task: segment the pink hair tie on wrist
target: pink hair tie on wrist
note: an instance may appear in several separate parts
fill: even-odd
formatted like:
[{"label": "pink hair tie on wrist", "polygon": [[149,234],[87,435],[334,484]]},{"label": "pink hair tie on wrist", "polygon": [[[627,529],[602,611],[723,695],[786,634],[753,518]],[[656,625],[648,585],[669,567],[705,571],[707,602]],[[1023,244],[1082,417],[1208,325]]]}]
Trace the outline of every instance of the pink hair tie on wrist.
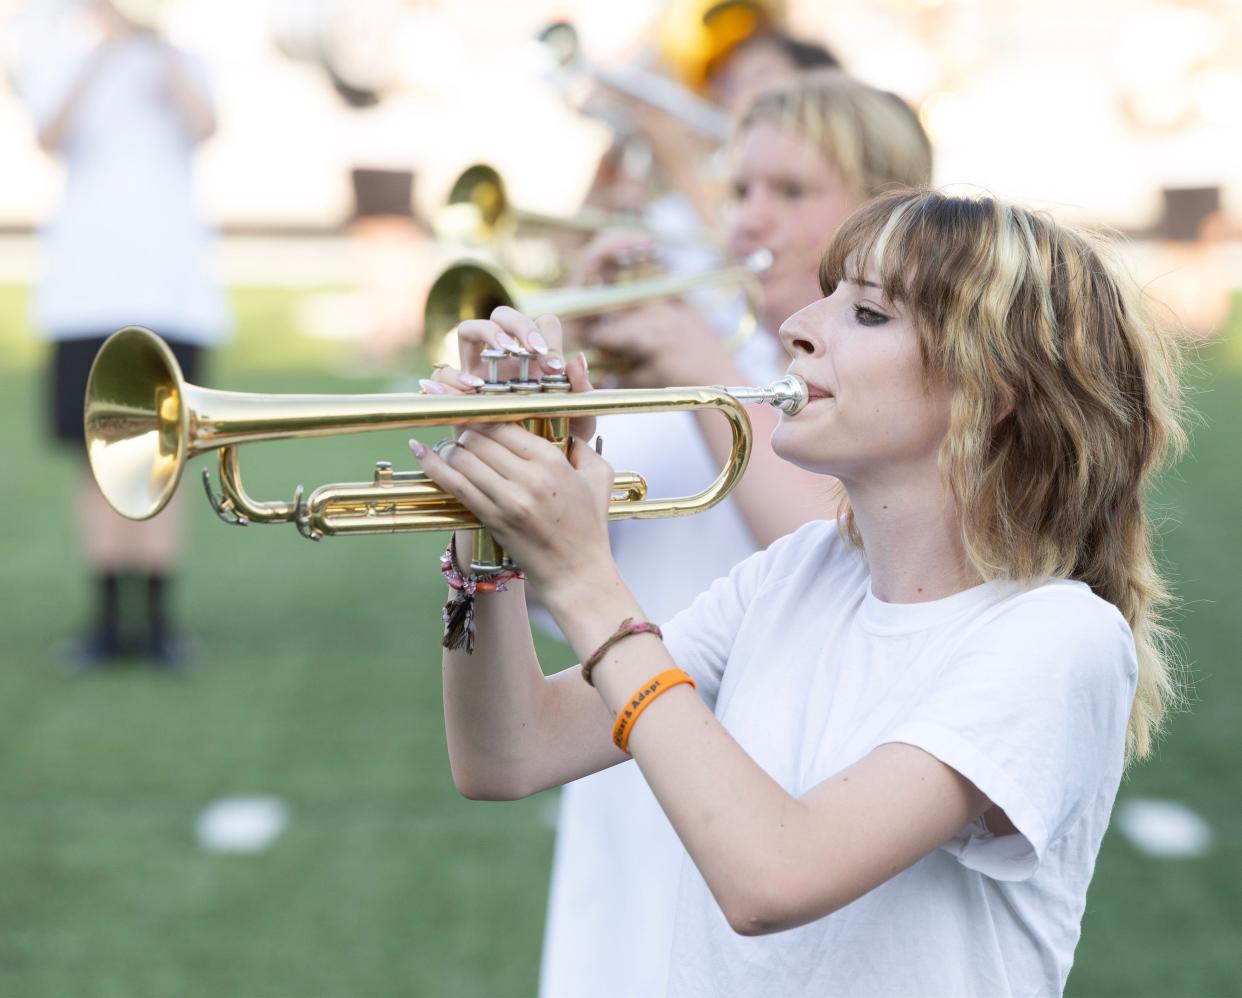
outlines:
[{"label": "pink hair tie on wrist", "polygon": [[526,579],[525,574],[519,570],[488,575],[462,573],[456,564],[455,534],[440,557],[440,568],[452,592],[443,609],[442,614],[445,630],[441,643],[444,648],[451,650],[464,649],[468,655],[473,652],[475,643],[474,600],[477,593],[508,591],[507,582]]},{"label": "pink hair tie on wrist", "polygon": [[662,632],[656,624],[644,621],[636,621],[632,618],[625,618],[614,633],[602,643],[599,647],[582,665],[582,677],[588,684],[593,686],[592,671],[611,647],[619,641],[631,635],[647,633],[653,634],[662,640]]}]

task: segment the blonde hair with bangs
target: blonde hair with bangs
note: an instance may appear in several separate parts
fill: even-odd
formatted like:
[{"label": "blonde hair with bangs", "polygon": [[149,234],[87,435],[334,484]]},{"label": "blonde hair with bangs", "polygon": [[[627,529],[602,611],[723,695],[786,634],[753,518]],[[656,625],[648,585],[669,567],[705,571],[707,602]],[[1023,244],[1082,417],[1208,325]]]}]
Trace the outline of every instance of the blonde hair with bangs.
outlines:
[{"label": "blonde hair with bangs", "polygon": [[[1133,632],[1138,650],[1138,685],[1127,734],[1127,758],[1144,758],[1180,688],[1165,615],[1174,600],[1157,568],[1143,494],[1155,470],[1183,447],[1177,342],[1144,314],[1139,292],[1102,242],[1040,214],[986,197],[957,197],[931,191],[903,191],[880,197],[858,209],[840,228],[821,263],[821,283],[827,293],[843,279],[858,280],[869,262],[888,300],[900,303],[913,322],[929,382],[954,386],[949,430],[940,454],[940,470],[955,503],[971,565],[985,578],[1036,582],[1055,578],[1079,579],[1120,610]],[[854,543],[862,545],[850,510],[843,509],[845,528]]]},{"label": "blonde hair with bangs", "polygon": [[847,184],[856,201],[861,202],[893,187],[923,187],[931,183],[932,146],[914,111],[898,95],[869,86],[838,70],[820,70],[800,75],[791,82],[757,94],[738,117],[734,130],[735,138],[760,122],[769,122],[814,144]]}]

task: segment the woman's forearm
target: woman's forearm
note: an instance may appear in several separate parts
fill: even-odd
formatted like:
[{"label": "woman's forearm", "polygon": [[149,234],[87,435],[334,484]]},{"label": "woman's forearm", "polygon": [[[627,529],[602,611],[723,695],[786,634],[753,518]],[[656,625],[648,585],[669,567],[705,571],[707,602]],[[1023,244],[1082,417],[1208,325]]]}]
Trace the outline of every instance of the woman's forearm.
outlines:
[{"label": "woman's forearm", "polygon": [[[801,806],[739,747],[689,686],[672,688],[649,706],[633,730],[629,745],[658,801],[732,924],[740,931],[756,931],[769,920],[765,878],[754,875],[767,867],[759,860],[800,826]],[[579,655],[585,657],[627,616],[642,616],[631,596],[604,580],[598,586],[579,586],[574,594],[549,594],[548,606]],[[611,718],[630,701],[631,695],[656,675],[675,664],[667,648],[651,634],[618,641],[594,670],[596,693]]]},{"label": "woman's forearm", "polygon": [[[543,676],[532,636],[523,582],[514,581],[507,592],[480,593],[474,601],[476,642],[473,653],[445,650],[443,657],[445,717],[450,759],[455,782],[463,796],[480,799],[515,799],[567,783],[628,758],[611,744],[611,716],[592,688],[582,680],[577,666],[550,677]],[[458,532],[458,562],[464,566],[470,560],[469,532]],[[628,596],[618,578],[611,589]],[[642,614],[629,597],[632,614]],[[578,639],[590,643],[590,635]]]},{"label": "woman's forearm", "polygon": [[[671,687],[649,704],[631,730],[629,747],[647,782],[732,928],[740,934],[755,935],[788,929],[832,912],[865,893],[937,846],[982,809],[981,795],[971,796],[953,771],[919,750],[900,745],[881,762],[871,757],[797,798],[786,790],[731,737],[701,698],[687,684]],[[655,676],[675,665],[668,648],[649,634],[619,641],[594,669],[595,693],[612,718]],[[624,617],[633,615],[633,605],[610,586],[579,586],[574,599],[551,595],[548,605],[581,656],[585,654]],[[929,817],[923,825],[913,820],[881,825],[875,819],[893,801],[911,801],[912,812]]]},{"label": "woman's forearm", "polygon": [[[443,653],[443,685],[446,732],[451,765],[457,788],[468,798],[511,799],[531,793],[531,770],[538,741],[537,726],[545,684],[531,635],[522,581],[514,581],[507,592],[478,594],[474,603],[476,643],[473,653],[446,649]],[[469,531],[458,532],[457,554],[461,564],[467,564],[471,555]]]}]

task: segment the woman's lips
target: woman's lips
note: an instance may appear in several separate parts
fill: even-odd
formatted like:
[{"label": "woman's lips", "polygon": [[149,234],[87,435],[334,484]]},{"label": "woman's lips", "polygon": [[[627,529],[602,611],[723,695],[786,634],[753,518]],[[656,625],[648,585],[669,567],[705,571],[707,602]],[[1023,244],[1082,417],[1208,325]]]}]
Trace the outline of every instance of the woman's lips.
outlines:
[{"label": "woman's lips", "polygon": [[808,409],[815,403],[834,398],[833,394],[825,388],[806,382],[807,388],[807,401],[802,410],[804,412]]}]

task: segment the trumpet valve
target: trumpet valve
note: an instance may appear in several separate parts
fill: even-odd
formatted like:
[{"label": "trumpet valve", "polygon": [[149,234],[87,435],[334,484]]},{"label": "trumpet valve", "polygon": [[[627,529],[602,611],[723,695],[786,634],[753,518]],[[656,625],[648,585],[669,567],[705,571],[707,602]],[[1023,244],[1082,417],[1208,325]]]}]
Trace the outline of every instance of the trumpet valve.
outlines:
[{"label": "trumpet valve", "polygon": [[531,393],[540,391],[540,382],[530,379],[530,366],[532,355],[528,350],[515,350],[511,354],[519,360],[519,371],[518,378],[510,384],[511,389],[518,392]]},{"label": "trumpet valve", "polygon": [[486,363],[486,369],[485,384],[479,389],[483,393],[505,393],[511,390],[510,385],[499,378],[499,363],[509,355],[506,351],[498,348],[489,348],[481,351],[481,357]]},{"label": "trumpet valve", "polygon": [[567,393],[572,390],[567,375],[559,374],[561,375],[543,375],[540,380],[540,388],[542,392],[549,393]]}]

